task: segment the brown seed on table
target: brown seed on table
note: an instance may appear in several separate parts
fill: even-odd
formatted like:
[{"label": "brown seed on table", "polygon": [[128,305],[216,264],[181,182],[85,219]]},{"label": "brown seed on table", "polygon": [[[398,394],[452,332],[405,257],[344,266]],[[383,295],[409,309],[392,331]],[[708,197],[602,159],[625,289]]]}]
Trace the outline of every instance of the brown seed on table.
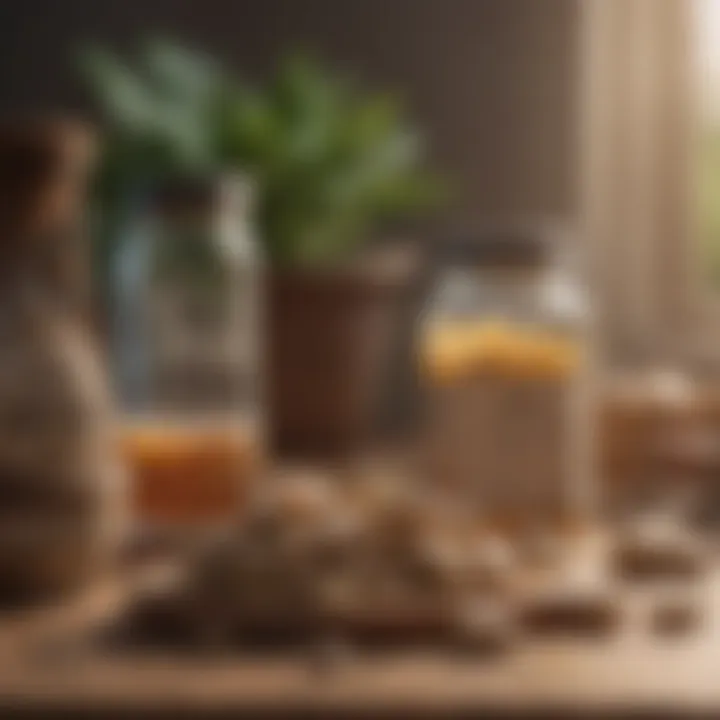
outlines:
[{"label": "brown seed on table", "polygon": [[310,655],[313,670],[320,674],[325,674],[337,672],[344,668],[353,657],[353,653],[351,645],[348,640],[338,637],[324,637],[312,645]]},{"label": "brown seed on table", "polygon": [[515,615],[512,608],[501,598],[488,598],[476,601],[458,610],[454,624],[454,639],[456,649],[471,655],[502,652],[508,650],[515,639],[516,629]]},{"label": "brown seed on table", "polygon": [[617,600],[600,588],[576,588],[571,587],[556,589],[529,599],[522,610],[522,626],[531,633],[546,634],[564,634],[602,636],[610,634],[618,628],[621,618],[621,610]]},{"label": "brown seed on table", "polygon": [[706,568],[706,556],[700,541],[683,528],[663,519],[652,518],[641,522],[621,536],[613,552],[612,561],[617,574],[627,580],[651,580],[667,578],[690,579],[700,576]]},{"label": "brown seed on table", "polygon": [[660,603],[653,609],[651,620],[653,632],[661,636],[677,636],[686,634],[697,628],[701,620],[701,611],[691,600]]}]

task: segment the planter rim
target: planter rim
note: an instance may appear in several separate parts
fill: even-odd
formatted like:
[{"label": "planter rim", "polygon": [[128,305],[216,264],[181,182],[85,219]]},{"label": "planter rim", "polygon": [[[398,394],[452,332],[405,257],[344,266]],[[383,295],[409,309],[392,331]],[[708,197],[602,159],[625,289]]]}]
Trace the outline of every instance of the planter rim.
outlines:
[{"label": "planter rim", "polygon": [[405,287],[410,284],[419,276],[422,265],[421,254],[416,247],[404,247],[387,249],[358,258],[351,262],[325,266],[268,266],[268,274],[273,282],[298,287],[334,287],[338,285],[360,287],[371,287],[390,290]]}]

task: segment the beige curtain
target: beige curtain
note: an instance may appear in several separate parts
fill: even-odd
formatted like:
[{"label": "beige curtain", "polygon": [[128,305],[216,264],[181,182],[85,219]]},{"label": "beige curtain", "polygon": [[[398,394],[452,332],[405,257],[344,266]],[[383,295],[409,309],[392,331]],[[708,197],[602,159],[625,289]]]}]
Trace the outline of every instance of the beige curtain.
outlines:
[{"label": "beige curtain", "polygon": [[687,330],[691,321],[688,300],[689,185],[688,174],[693,122],[692,0],[581,0],[583,16],[581,91],[585,111],[581,144],[583,214],[592,249],[592,274],[599,303],[598,325],[605,353],[614,364],[631,365],[674,359],[682,350],[678,332]]}]

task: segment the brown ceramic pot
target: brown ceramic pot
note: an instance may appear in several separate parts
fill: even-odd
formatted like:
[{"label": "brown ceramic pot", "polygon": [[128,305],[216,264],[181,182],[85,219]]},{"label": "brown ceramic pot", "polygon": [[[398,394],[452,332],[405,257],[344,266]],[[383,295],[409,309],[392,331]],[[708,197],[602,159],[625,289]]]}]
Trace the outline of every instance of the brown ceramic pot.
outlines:
[{"label": "brown ceramic pot", "polygon": [[377,439],[378,419],[397,350],[394,341],[402,330],[403,312],[415,286],[419,268],[418,257],[408,246],[370,253],[363,261],[346,267],[323,270],[274,270],[268,277],[267,330],[269,438],[272,452],[281,457],[336,458],[363,451]]}]

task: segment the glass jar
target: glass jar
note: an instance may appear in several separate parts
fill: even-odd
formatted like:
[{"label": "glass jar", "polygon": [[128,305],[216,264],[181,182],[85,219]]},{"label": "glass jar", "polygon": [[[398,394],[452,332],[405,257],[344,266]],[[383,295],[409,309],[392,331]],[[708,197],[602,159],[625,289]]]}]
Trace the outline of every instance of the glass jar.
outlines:
[{"label": "glass jar", "polygon": [[592,457],[592,420],[588,305],[568,259],[567,249],[539,233],[520,233],[494,236],[446,247],[446,260],[422,322],[421,373],[428,400],[425,444],[431,477],[477,500],[482,516],[499,525],[538,525],[587,515],[593,508]]},{"label": "glass jar", "polygon": [[235,519],[262,454],[262,393],[259,327],[261,270],[252,224],[252,191],[245,179],[229,176],[168,181],[155,187],[141,201],[116,265],[116,376],[126,412],[125,451],[135,472],[135,509],[142,520],[163,523],[204,523]]}]

